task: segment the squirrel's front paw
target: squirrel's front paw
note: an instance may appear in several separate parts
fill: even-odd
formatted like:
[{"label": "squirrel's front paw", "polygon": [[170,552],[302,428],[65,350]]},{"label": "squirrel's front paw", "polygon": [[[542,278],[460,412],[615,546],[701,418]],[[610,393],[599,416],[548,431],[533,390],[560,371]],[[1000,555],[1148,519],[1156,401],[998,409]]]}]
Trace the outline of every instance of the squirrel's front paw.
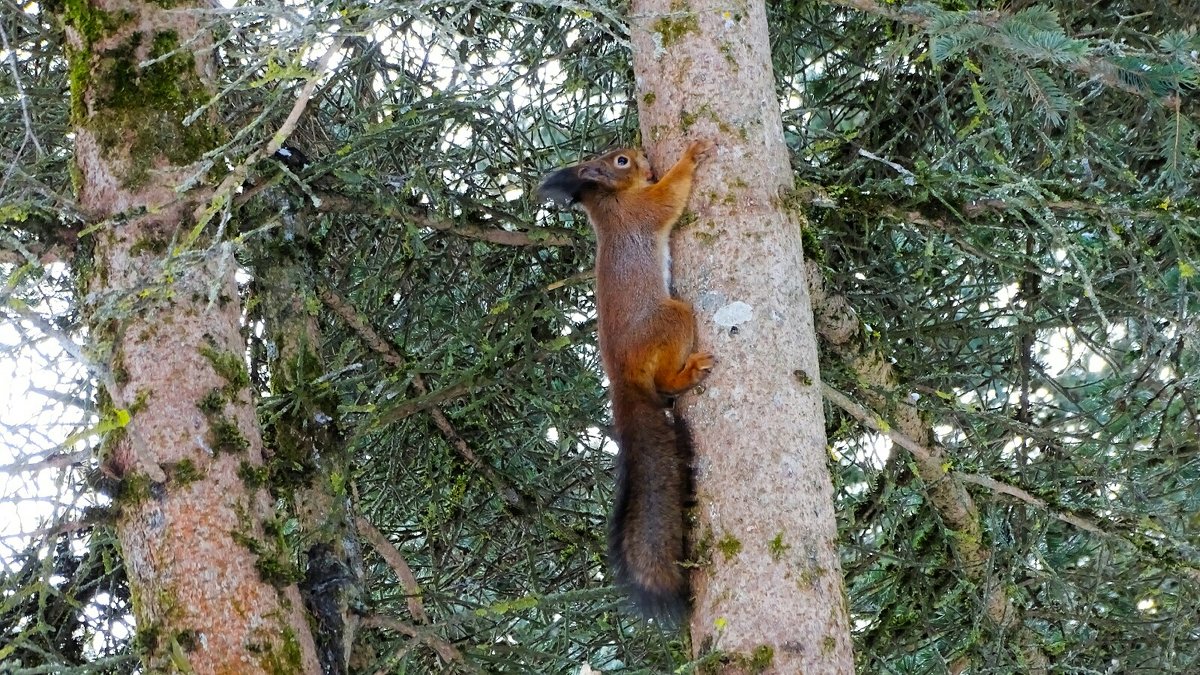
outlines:
[{"label": "squirrel's front paw", "polygon": [[715,154],[716,144],[710,139],[702,139],[691,142],[686,151],[687,156],[691,158],[693,162],[698,164],[708,160]]},{"label": "squirrel's front paw", "polygon": [[689,359],[694,367],[698,370],[706,373],[711,370],[716,365],[716,361],[713,355],[709,352],[696,352],[691,355]]}]

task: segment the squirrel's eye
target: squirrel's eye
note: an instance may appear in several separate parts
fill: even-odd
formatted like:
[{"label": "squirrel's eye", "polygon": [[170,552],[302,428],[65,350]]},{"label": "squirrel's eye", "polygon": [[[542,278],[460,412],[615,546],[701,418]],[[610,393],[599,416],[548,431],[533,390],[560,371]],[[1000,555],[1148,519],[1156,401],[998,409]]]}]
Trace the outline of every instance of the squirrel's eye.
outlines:
[{"label": "squirrel's eye", "polygon": [[624,167],[628,166],[630,161],[629,158],[623,155],[621,155],[616,158],[615,162],[618,167]]}]

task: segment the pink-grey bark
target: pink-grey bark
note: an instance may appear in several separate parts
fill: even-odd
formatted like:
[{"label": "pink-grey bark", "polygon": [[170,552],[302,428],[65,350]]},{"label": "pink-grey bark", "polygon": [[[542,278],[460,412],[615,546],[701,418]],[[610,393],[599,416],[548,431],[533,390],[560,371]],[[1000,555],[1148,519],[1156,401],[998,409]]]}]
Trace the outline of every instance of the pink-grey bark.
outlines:
[{"label": "pink-grey bark", "polygon": [[696,438],[698,507],[692,547],[705,562],[693,575],[695,598],[691,629],[696,653],[715,648],[733,654],[725,661],[729,673],[766,665],[756,672],[833,674],[853,672],[848,616],[840,569],[812,312],[802,261],[800,216],[786,207],[793,180],[775,91],[764,6],[761,2],[726,3],[634,0],[629,16],[643,142],[655,167],[667,167],[691,139],[710,137],[717,142],[716,157],[699,170],[690,206],[696,220],[680,225],[674,239],[674,280],[677,291],[696,305],[700,349],[713,351],[719,362],[701,392],[682,401]]},{"label": "pink-grey bark", "polygon": [[287,553],[267,531],[274,512],[266,490],[246,478],[263,466],[263,447],[245,369],[234,255],[205,229],[188,245],[197,207],[206,203],[212,190],[175,191],[219,137],[212,115],[185,125],[182,118],[211,90],[204,58],[210,40],[200,27],[200,14],[176,2],[169,11],[154,3],[100,1],[71,3],[66,13],[71,73],[79,209],[89,224],[90,266],[81,269],[89,337],[104,389],[101,412],[115,427],[100,456],[105,471],[115,482],[116,529],[129,581],[145,672],[246,673],[318,672],[315,650],[297,588],[287,580]]}]

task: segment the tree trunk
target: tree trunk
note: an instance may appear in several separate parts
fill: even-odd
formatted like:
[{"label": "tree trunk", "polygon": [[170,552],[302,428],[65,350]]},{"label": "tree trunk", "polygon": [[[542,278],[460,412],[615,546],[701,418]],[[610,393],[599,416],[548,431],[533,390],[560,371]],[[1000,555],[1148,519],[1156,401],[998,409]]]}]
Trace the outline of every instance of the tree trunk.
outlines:
[{"label": "tree trunk", "polygon": [[79,261],[92,350],[103,385],[100,426],[113,428],[102,449],[103,470],[115,479],[116,528],[129,578],[142,658],[146,672],[242,673],[317,673],[315,651],[295,582],[296,574],[262,483],[262,445],[247,375],[231,247],[196,234],[195,210],[213,195],[206,188],[177,193],[175,188],[202,169],[203,154],[219,145],[221,134],[210,114],[185,125],[184,118],[210,99],[207,66],[193,58],[212,42],[199,25],[201,14],[176,3],[99,2],[68,2],[59,7],[67,24],[79,207],[87,219],[93,248],[90,267]]},{"label": "tree trunk", "polygon": [[786,203],[793,180],[775,90],[763,2],[736,4],[643,0],[633,2],[630,19],[641,131],[654,167],[669,166],[690,139],[710,137],[718,143],[715,159],[699,169],[691,204],[697,220],[680,225],[674,248],[674,282],[679,293],[696,304],[700,347],[714,352],[719,362],[700,393],[682,401],[696,437],[697,522],[693,538],[694,555],[703,563],[693,575],[695,602],[691,625],[693,648],[699,655],[713,648],[726,652],[726,672],[849,673],[853,671],[849,624],[840,568],[825,439],[816,340],[801,251],[801,217]]},{"label": "tree trunk", "polygon": [[[297,251],[283,244],[264,251],[256,271],[255,293],[272,349],[265,350],[271,376],[271,390],[278,402],[264,429],[265,442],[272,452],[272,490],[291,505],[298,525],[298,539],[305,543],[306,574],[299,587],[312,624],[322,674],[341,675],[348,673],[360,616],[350,607],[362,596],[362,556],[346,490],[351,468],[345,440],[339,428],[337,391],[320,379],[328,373],[320,351],[323,339],[318,321],[306,304],[317,293]],[[281,203],[285,221],[296,216]]]}]

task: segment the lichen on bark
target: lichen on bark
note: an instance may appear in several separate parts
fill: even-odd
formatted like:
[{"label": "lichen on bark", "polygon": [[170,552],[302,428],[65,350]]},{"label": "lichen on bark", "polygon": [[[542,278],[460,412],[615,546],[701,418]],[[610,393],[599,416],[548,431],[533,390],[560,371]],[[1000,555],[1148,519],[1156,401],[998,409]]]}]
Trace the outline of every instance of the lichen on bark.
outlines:
[{"label": "lichen on bark", "polygon": [[58,0],[52,6],[66,25],[79,210],[89,224],[80,233],[90,264],[80,270],[80,306],[88,322],[106,406],[132,418],[105,442],[104,467],[116,478],[115,527],[133,596],[143,668],[148,672],[317,672],[317,658],[288,555],[281,555],[282,530],[265,490],[242,479],[243,467],[262,467],[262,445],[246,370],[234,271],[233,250],[219,243],[197,255],[179,255],[182,249],[213,241],[207,232],[196,233],[194,213],[212,200],[204,155],[219,146],[225,134],[208,105],[214,93],[196,55],[208,54],[211,38],[201,26],[201,4],[128,0]]}]

